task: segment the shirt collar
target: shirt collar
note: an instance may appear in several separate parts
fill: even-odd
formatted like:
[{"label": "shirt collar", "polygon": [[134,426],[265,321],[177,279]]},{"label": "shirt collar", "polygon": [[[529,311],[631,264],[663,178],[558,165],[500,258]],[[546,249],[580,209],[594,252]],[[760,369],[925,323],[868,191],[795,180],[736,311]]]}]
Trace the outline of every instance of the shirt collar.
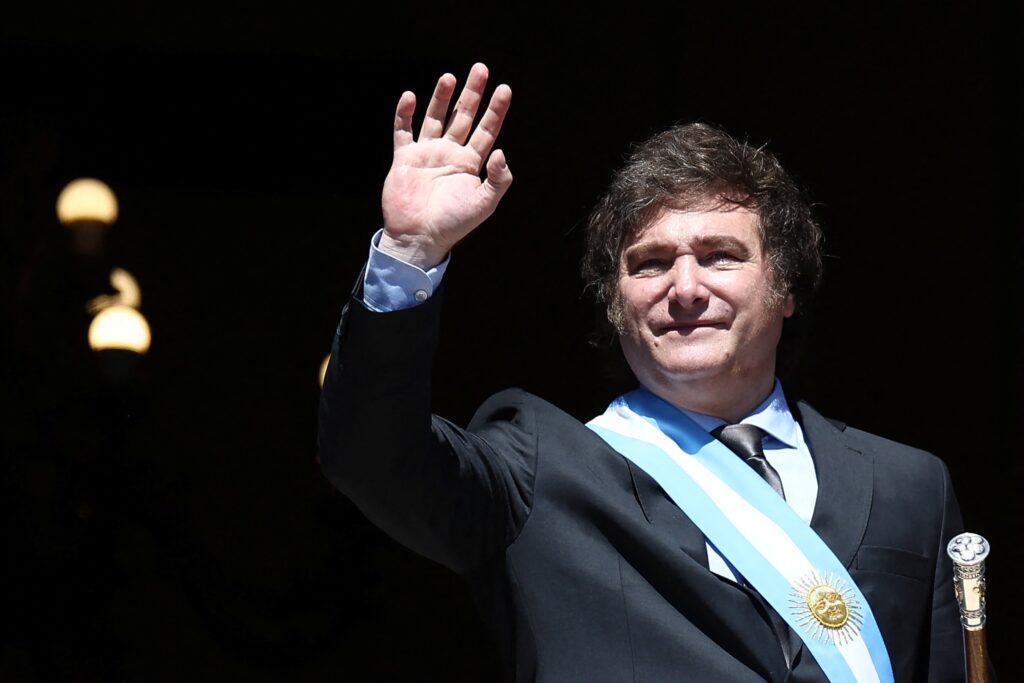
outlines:
[{"label": "shirt collar", "polygon": [[[797,435],[797,424],[785,398],[780,382],[776,377],[772,393],[747,416],[740,421],[744,424],[751,424],[761,428],[772,437],[786,446],[792,448],[796,448],[798,444]],[[702,428],[709,432],[727,423],[722,419],[681,408],[682,411]]]}]

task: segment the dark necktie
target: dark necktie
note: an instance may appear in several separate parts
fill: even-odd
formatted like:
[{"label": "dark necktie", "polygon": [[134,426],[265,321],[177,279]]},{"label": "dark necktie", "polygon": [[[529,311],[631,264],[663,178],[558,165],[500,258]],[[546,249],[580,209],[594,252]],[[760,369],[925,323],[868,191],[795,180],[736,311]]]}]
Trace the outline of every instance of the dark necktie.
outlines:
[{"label": "dark necktie", "polygon": [[[724,425],[710,432],[745,461],[753,469],[781,496],[785,498],[784,490],[781,479],[777,471],[767,460],[764,453],[762,442],[767,433],[757,426],[746,424]],[[788,667],[792,665],[793,649],[790,643],[789,629],[782,617],[762,598],[760,598],[769,617]]]},{"label": "dark necktie", "polygon": [[717,428],[711,434],[717,438],[738,455],[774,489],[779,495],[785,498],[785,493],[781,479],[777,471],[767,460],[763,451],[762,440],[768,434],[757,426],[746,424],[734,424]]}]

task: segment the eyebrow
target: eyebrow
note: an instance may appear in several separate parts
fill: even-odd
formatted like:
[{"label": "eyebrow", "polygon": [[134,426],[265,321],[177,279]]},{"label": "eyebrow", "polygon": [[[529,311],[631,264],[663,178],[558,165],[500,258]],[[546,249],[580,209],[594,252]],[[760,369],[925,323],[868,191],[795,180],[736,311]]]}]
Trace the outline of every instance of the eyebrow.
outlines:
[{"label": "eyebrow", "polygon": [[744,255],[750,255],[750,250],[747,244],[743,241],[731,235],[710,235],[698,237],[696,241],[699,246],[706,249],[725,248],[730,248],[742,253]]},{"label": "eyebrow", "polygon": [[[695,240],[695,247],[705,250],[720,249],[731,249],[738,252],[745,257],[749,257],[751,252],[746,243],[731,235],[719,234],[698,236]],[[643,258],[649,255],[676,249],[676,243],[669,241],[641,241],[627,247],[623,253],[623,257],[627,260]]]}]

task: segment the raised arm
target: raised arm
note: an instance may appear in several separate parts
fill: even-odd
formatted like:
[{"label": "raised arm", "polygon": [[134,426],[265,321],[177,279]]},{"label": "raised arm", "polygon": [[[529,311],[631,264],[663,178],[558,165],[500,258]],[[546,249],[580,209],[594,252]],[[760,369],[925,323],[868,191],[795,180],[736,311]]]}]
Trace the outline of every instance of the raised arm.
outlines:
[{"label": "raised arm", "polygon": [[[413,118],[416,108],[415,94],[406,90],[399,99],[394,122],[394,153],[392,165],[384,184],[382,196],[384,231],[378,246],[381,250],[406,262],[427,269],[441,262],[450,249],[491,215],[513,180],[503,152],[494,145],[511,102],[511,88],[501,84],[494,90],[486,109],[474,129],[474,122],[483,99],[488,77],[487,66],[477,62],[471,69],[467,81],[450,114],[449,105],[456,88],[456,78],[448,73],[440,77],[428,105],[417,138],[413,132]],[[486,165],[486,176],[481,180],[481,171]]]},{"label": "raised arm", "polygon": [[[507,406],[504,419],[482,424],[469,432],[431,414],[431,382],[433,355],[438,340],[440,296],[385,312],[367,305],[357,290],[343,312],[320,396],[319,457],[326,477],[380,528],[404,545],[457,571],[467,572],[503,549],[527,517],[532,495],[532,412],[525,410],[519,420],[507,418],[521,409]],[[446,115],[456,86],[453,75],[440,77],[416,139],[411,131],[416,99],[409,91],[400,96],[394,127],[394,159],[383,190],[385,229],[377,248],[425,270],[442,261],[451,247],[491,215],[512,180],[502,152],[492,149],[510,103],[510,88],[498,86],[474,128],[487,80],[486,66],[476,64],[450,116]]]}]

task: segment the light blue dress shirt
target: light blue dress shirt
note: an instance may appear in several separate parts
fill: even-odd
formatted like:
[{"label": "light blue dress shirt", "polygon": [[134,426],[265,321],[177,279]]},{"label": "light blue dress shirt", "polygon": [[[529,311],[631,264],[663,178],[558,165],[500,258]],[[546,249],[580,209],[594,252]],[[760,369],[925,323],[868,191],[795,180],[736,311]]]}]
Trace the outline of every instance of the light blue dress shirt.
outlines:
[{"label": "light blue dress shirt", "polygon": [[[772,393],[741,422],[759,427],[769,434],[763,442],[766,459],[777,471],[782,482],[787,502],[802,520],[809,524],[813,514],[818,486],[813,460],[799,423],[795,420],[785,399],[780,382],[776,379]],[[385,254],[377,248],[382,230],[372,237],[363,286],[363,303],[374,312],[389,312],[411,307],[427,300],[440,284],[450,260],[450,255],[441,263],[426,271]],[[717,575],[739,582],[743,579],[712,545],[708,544],[709,569]],[[722,419],[682,409],[684,413],[709,432],[727,423]]]},{"label": "light blue dress shirt", "polygon": [[371,240],[370,250],[363,285],[363,303],[371,310],[377,312],[396,311],[414,306],[427,300],[439,285],[450,260],[450,255],[441,263],[426,271],[395,258],[381,251],[378,246],[383,229],[376,232]]}]

